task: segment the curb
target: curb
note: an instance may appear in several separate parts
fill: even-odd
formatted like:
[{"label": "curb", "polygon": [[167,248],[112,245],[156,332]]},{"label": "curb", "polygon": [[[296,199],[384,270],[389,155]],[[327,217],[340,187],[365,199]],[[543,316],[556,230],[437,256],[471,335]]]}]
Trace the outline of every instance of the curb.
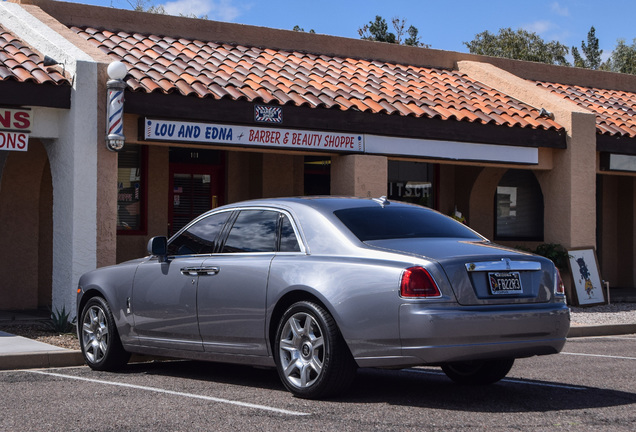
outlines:
[{"label": "curb", "polygon": [[0,370],[32,369],[33,368],[50,368],[61,367],[78,366],[85,363],[81,351],[75,350],[58,350],[54,351],[49,351],[33,353],[29,352],[0,355]]},{"label": "curb", "polygon": [[567,336],[569,338],[583,337],[600,336],[606,336],[630,334],[636,333],[636,324],[614,324],[610,325],[599,325],[577,326],[571,326]]}]

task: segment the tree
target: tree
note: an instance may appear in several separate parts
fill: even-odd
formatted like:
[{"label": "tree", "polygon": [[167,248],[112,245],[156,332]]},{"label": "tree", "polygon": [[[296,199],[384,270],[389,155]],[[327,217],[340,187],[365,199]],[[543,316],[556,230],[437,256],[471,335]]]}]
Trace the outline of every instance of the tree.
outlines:
[{"label": "tree", "polygon": [[361,39],[370,40],[381,42],[396,43],[396,35],[388,31],[388,25],[385,19],[378,15],[377,14],[375,21],[371,21],[358,30]]},{"label": "tree", "polygon": [[599,50],[599,41],[595,34],[595,28],[592,26],[587,36],[587,45],[584,40],[581,43],[581,50],[585,58],[583,58],[576,47],[572,47],[572,54],[574,58],[574,66],[584,68],[596,70],[600,68],[602,63],[601,56],[604,50]]},{"label": "tree", "polygon": [[428,48],[430,46],[420,42],[419,30],[415,27],[411,25],[405,31],[406,25],[406,19],[395,17],[392,20],[392,25],[395,33],[388,30],[388,25],[385,19],[378,15],[370,22],[357,30],[361,39],[375,41],[415,46]]},{"label": "tree", "polygon": [[540,36],[535,33],[520,29],[514,31],[510,28],[502,28],[497,35],[491,33],[487,31],[477,34],[473,40],[469,42],[463,42],[468,48],[470,53],[489,56],[500,57],[568,66],[571,66],[565,57],[569,52],[568,47],[556,41],[545,42]]},{"label": "tree", "polygon": [[[305,32],[304,28],[299,27],[301,26],[295,25],[293,29],[291,30],[298,32]],[[315,33],[314,29],[310,29],[308,33],[315,34]]]},{"label": "tree", "polygon": [[610,56],[610,57],[601,67],[601,69],[616,72],[636,75],[636,39],[634,39],[631,45],[627,45],[624,39],[618,39],[616,47]]}]

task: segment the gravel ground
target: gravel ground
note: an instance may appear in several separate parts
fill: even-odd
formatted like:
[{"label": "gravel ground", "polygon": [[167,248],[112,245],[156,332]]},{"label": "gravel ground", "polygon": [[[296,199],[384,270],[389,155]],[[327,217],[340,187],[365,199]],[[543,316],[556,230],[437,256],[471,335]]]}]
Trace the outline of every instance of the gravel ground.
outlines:
[{"label": "gravel ground", "polygon": [[[636,324],[636,303],[612,303],[614,304],[589,307],[571,307],[572,315],[572,325],[577,326],[603,325],[616,324]],[[79,350],[79,341],[74,333],[59,334],[51,331],[42,320],[36,320],[34,321],[0,321],[0,330],[9,333],[25,337],[49,344],[69,349]]]},{"label": "gravel ground", "polygon": [[614,303],[607,305],[602,305],[590,307],[571,307],[571,320],[573,325],[597,325],[620,324],[636,324],[636,303]]}]

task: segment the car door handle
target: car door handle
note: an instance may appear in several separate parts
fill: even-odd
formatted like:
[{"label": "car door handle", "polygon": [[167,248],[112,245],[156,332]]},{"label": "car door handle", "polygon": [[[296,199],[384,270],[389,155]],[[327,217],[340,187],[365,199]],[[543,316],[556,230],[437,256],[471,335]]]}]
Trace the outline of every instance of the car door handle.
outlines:
[{"label": "car door handle", "polygon": [[187,276],[208,276],[217,274],[220,270],[220,268],[216,266],[205,266],[201,267],[185,267],[180,269],[181,273]]},{"label": "car door handle", "polygon": [[199,271],[199,275],[201,276],[210,275],[214,275],[220,272],[220,268],[216,266],[203,266],[198,269]]}]

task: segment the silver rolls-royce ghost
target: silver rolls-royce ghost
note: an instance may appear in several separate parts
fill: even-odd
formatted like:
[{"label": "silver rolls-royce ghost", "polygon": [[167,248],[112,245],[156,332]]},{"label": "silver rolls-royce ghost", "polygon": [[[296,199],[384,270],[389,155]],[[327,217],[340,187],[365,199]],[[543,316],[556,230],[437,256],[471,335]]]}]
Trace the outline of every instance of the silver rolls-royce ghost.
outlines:
[{"label": "silver rolls-royce ghost", "polygon": [[155,237],[148,242],[149,256],[87,273],[80,278],[77,300],[78,330],[82,352],[88,365],[95,370],[113,370],[124,365],[133,353],[276,367],[284,386],[297,397],[322,398],[342,392],[350,385],[358,367],[403,368],[419,365],[438,365],[456,383],[489,385],[507,375],[516,358],[557,353],[562,349],[571,322],[560,275],[551,260],[497,245],[460,223],[428,208],[388,200],[330,197],[302,197],[248,201],[220,207],[199,216],[171,238]]}]

